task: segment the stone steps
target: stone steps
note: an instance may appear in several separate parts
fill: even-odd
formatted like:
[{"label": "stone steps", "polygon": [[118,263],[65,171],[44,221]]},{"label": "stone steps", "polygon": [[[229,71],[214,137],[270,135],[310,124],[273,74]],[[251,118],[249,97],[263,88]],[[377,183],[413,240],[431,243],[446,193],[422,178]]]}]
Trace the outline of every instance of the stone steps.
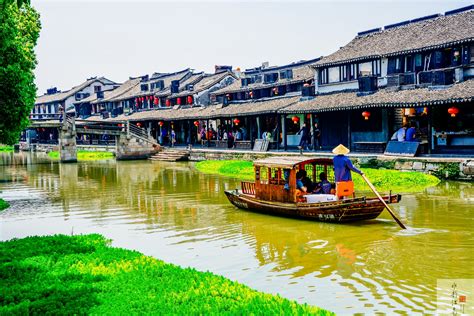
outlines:
[{"label": "stone steps", "polygon": [[169,161],[173,162],[178,161],[185,161],[189,160],[189,151],[187,150],[181,150],[169,148],[162,148],[164,149],[149,158],[149,160],[156,161]]}]

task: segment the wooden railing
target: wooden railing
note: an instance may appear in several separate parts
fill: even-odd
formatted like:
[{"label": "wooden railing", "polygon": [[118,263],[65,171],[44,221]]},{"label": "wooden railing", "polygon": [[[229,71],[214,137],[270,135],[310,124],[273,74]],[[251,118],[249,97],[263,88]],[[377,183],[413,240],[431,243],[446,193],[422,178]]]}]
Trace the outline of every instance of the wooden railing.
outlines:
[{"label": "wooden railing", "polygon": [[242,181],[241,184],[242,193],[251,195],[255,195],[255,183],[251,182],[246,182]]}]

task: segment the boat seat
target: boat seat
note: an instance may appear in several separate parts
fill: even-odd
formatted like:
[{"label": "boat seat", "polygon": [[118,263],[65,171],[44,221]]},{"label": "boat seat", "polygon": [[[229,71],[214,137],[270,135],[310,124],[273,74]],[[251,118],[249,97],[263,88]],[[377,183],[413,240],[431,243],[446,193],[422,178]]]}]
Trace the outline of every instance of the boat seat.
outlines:
[{"label": "boat seat", "polygon": [[241,187],[242,191],[244,194],[255,195],[255,183],[251,182],[246,182],[242,181],[241,183]]}]

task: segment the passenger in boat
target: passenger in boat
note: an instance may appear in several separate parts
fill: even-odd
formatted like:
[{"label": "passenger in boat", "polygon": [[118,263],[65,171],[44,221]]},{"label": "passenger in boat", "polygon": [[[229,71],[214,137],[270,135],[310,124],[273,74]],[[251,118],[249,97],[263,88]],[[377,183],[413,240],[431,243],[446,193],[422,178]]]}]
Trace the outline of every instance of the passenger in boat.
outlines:
[{"label": "passenger in boat", "polygon": [[308,191],[306,186],[304,185],[303,181],[304,175],[303,170],[301,170],[296,173],[296,186],[297,190],[299,190],[305,193]]},{"label": "passenger in boat", "polygon": [[302,173],[302,182],[304,187],[306,187],[307,191],[308,192],[312,192],[315,188],[315,186],[311,180],[307,175],[307,171],[303,169],[303,170],[298,171]]},{"label": "passenger in boat", "polygon": [[319,174],[320,181],[316,186],[314,193],[321,194],[331,194],[332,184],[327,180],[327,176],[325,172],[323,172]]},{"label": "passenger in boat", "polygon": [[336,186],[336,195],[340,198],[346,196],[351,196],[354,192],[352,179],[351,174],[351,170],[363,176],[363,172],[355,167],[353,165],[350,159],[346,156],[344,156],[350,152],[350,150],[341,144],[334,148],[332,152],[337,155],[333,159],[334,170]]}]

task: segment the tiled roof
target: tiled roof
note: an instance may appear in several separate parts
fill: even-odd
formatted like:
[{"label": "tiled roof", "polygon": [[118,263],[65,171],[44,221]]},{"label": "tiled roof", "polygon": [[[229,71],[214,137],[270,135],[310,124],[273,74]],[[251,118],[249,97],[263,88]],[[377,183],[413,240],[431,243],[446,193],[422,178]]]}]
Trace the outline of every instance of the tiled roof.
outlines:
[{"label": "tiled roof", "polygon": [[232,103],[226,106],[216,110],[216,112],[211,114],[215,117],[225,117],[244,116],[261,114],[268,113],[275,113],[279,110],[297,102],[300,98],[300,96],[294,96],[292,97],[285,97],[273,98],[266,100],[259,100],[250,102],[238,103]]},{"label": "tiled roof", "polygon": [[[188,69],[181,71],[175,73],[163,75],[155,79],[142,82],[149,84],[153,83],[159,80],[164,80],[164,89],[159,91],[155,94],[153,90],[149,91],[141,91],[141,80],[136,85],[132,87],[127,91],[122,94],[108,99],[107,101],[120,101],[129,99],[141,96],[154,94],[158,95],[164,93],[169,93],[169,88],[173,80],[182,80],[188,76],[191,70]],[[139,80],[141,78],[136,78]]]},{"label": "tiled roof", "polygon": [[314,70],[310,66],[306,65],[305,66],[292,69],[293,73],[293,79],[280,79],[276,82],[267,84],[263,83],[256,83],[248,85],[243,87],[241,84],[241,80],[236,80],[233,84],[216,91],[212,94],[220,95],[228,93],[243,91],[248,91],[252,90],[289,84],[313,79],[314,77]]},{"label": "tiled roof", "polygon": [[445,89],[436,89],[422,88],[406,90],[392,91],[385,89],[380,90],[372,94],[364,96],[357,96],[357,92],[344,92],[322,95],[317,95],[314,99],[307,101],[300,101],[281,110],[280,112],[285,113],[323,112],[328,111],[358,109],[373,107],[421,107],[431,105],[461,102],[468,102],[474,100],[474,79],[455,84]]},{"label": "tiled roof", "polygon": [[355,37],[352,41],[331,55],[324,57],[313,65],[319,67],[344,63],[367,59],[422,51],[450,46],[465,42],[472,42],[474,38],[474,11],[471,10],[447,16],[442,16],[417,22],[411,22],[407,24]]},{"label": "tiled roof", "polygon": [[40,96],[37,97],[35,104],[43,104],[53,102],[59,102],[64,100],[71,96],[75,95],[78,92],[97,81],[104,83],[115,83],[104,77],[100,77],[98,78],[92,78],[87,80],[81,84],[72,88],[69,90],[64,92],[60,92],[53,94],[47,94]]},{"label": "tiled roof", "polygon": [[[190,95],[198,93],[202,91],[204,91],[210,88],[214,85],[218,83],[222,80],[227,76],[231,76],[235,78],[235,77],[232,72],[228,71],[227,71],[216,74],[210,74],[201,76],[198,80],[195,80],[193,90],[191,91],[188,90],[180,91],[180,93],[172,95],[172,97],[178,97]],[[186,82],[182,84],[184,89]]]}]

